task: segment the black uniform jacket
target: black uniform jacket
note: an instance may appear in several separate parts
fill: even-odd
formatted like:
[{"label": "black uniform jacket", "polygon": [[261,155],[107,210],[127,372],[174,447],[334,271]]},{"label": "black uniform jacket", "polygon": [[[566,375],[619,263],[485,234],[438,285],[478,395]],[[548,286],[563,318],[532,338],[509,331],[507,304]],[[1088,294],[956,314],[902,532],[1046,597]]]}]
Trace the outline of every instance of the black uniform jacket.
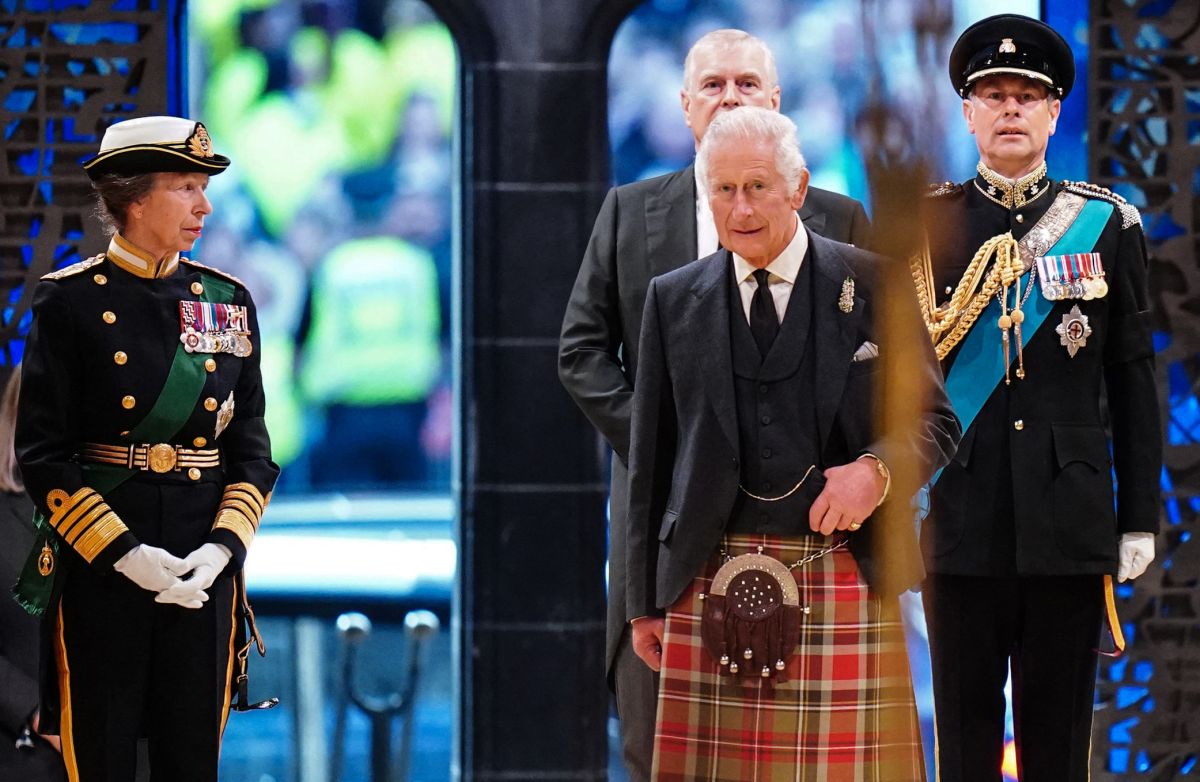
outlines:
[{"label": "black uniform jacket", "polygon": [[[1116,572],[1119,533],[1157,531],[1160,506],[1159,483],[1162,460],[1161,426],[1154,372],[1144,239],[1136,210],[1112,194],[1089,185],[1069,185],[1086,196],[1112,201],[1114,210],[1092,251],[1100,254],[1109,290],[1104,298],[1059,300],[1036,334],[1024,334],[1024,380],[1012,375],[1011,386],[999,382],[933,489],[930,514],[921,531],[928,570],[947,574],[993,576],[1096,574]],[[974,253],[985,240],[1008,231],[1019,240],[1037,223],[1066,184],[1045,179],[1035,185],[1041,193],[1023,206],[1006,207],[986,194],[989,184],[981,177],[963,184],[942,186],[925,204],[938,303],[946,301],[945,288],[957,285]],[[1087,317],[1092,333],[1073,358],[1055,330],[1075,305]],[[980,321],[973,328],[995,331],[996,350],[1003,349],[995,323]],[[955,350],[943,363],[948,374],[958,354]],[[1117,485],[1114,514],[1113,466]],[[1107,389],[1107,416],[1101,399]]]},{"label": "black uniform jacket", "polygon": [[[677,269],[697,258],[694,165],[680,171],[610,189],[599,212],[564,316],[559,351],[559,378],[572,397],[614,451],[611,484],[611,536],[606,659],[610,668],[626,625],[624,613],[625,508],[633,384],[637,365],[637,348],[646,289],[652,277]],[[845,196],[811,187],[798,216],[810,230],[825,237],[862,246],[868,245],[870,225],[861,203]]]},{"label": "black uniform jacket", "polygon": [[[147,272],[130,267],[110,257],[100,256],[46,276],[33,293],[33,324],[26,347],[15,445],[29,494],[61,537],[62,567],[88,562],[92,568],[106,569],[140,542],[165,547],[180,557],[207,541],[226,545],[233,554],[228,573],[240,569],[278,474],[265,426],[258,329],[251,295],[238,280],[184,259]],[[89,489],[79,454],[87,443],[109,446],[156,445],[132,443],[128,435],[151,409],[164,386],[181,337],[180,301],[199,302],[204,283],[202,273],[231,283],[235,289],[232,304],[246,307],[252,352],[245,358],[226,352],[208,354],[203,388],[179,434],[165,445],[197,450],[219,449],[219,465],[200,469],[179,465],[166,472],[135,470],[133,477],[106,495]],[[205,514],[211,521],[206,539],[174,540],[169,520],[176,514]],[[218,434],[218,419],[232,394],[232,417]]]},{"label": "black uniform jacket", "polygon": [[[676,600],[716,550],[736,500],[741,472],[729,328],[729,251],[724,250],[652,281],[647,294],[640,345],[640,364],[634,398],[629,488],[626,619],[659,614]],[[950,458],[961,432],[945,394],[935,357],[922,329],[911,288],[889,294],[906,298],[910,319],[902,333],[883,334],[874,321],[880,289],[878,256],[810,233],[806,263],[815,264],[813,289],[817,441],[821,469],[844,464],[869,451],[892,465],[911,459],[923,481]],[[908,437],[882,438],[876,427],[876,384],[882,380],[882,360],[852,361],[858,348],[873,342],[881,356],[900,340],[911,340],[919,357],[911,368],[928,394],[920,418]],[[914,528],[895,537],[905,545],[887,552],[887,568],[875,560],[873,518],[850,538],[853,553],[867,583],[880,595],[896,595],[923,577]],[[852,311],[841,310],[839,300],[847,278],[855,281]],[[902,488],[894,487],[891,500],[906,503],[910,500]],[[796,534],[808,534],[807,514],[797,521]]]}]

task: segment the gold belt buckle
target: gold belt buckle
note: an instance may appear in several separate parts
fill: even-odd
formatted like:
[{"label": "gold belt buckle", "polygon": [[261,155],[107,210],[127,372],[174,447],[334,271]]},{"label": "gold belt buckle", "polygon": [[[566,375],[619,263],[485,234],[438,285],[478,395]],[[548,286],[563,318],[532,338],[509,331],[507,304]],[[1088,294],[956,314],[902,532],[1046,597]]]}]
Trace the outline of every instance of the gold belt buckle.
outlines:
[{"label": "gold belt buckle", "polygon": [[148,449],[147,462],[150,470],[157,473],[165,473],[174,470],[177,463],[177,455],[174,445],[160,443],[152,446]]}]

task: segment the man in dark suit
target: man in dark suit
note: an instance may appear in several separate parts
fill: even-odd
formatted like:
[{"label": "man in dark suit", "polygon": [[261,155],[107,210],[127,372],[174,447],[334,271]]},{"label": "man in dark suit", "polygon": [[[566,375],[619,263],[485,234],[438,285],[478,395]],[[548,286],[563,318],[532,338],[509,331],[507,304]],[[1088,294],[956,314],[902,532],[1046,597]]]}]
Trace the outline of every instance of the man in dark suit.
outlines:
[{"label": "man in dark suit", "polygon": [[[812,234],[796,218],[809,180],[790,119],[760,108],[747,108],[715,119],[702,142],[697,164],[724,250],[650,281],[644,310],[630,444],[626,600],[634,651],[652,669],[662,668],[653,774],[658,780],[781,778],[821,774],[824,778],[922,780],[923,763],[896,596],[922,577],[914,529],[902,513],[903,530],[886,529],[876,510],[889,495],[906,505],[913,484],[891,487],[891,466],[902,464],[923,481],[951,457],[959,434],[931,348],[924,340],[914,296],[901,289],[900,321],[883,323],[881,258]],[[881,355],[911,349],[905,368],[916,380],[921,401],[910,431],[884,433],[878,423]]]},{"label": "man in dark suit", "polygon": [[[624,614],[625,508],[632,394],[637,365],[637,348],[645,292],[650,278],[680,267],[717,249],[717,239],[706,199],[698,198],[694,165],[680,171],[610,190],[600,211],[566,311],[560,344],[559,373],[563,384],[613,450],[609,590],[606,661],[620,716],[625,763],[634,781],[648,779],[652,747],[656,683],[648,669],[632,653]],[[681,100],[685,121],[692,130],[698,147],[709,123],[718,113],[742,106],[759,106],[778,110],[780,97],[773,57],[764,43],[739,30],[718,30],[699,39],[687,56]],[[811,188],[798,214],[806,227],[821,236],[865,246],[870,226],[861,203],[844,196]]]},{"label": "man in dark suit", "polygon": [[[1159,493],[1162,448],[1144,241],[1137,209],[1109,191],[1084,183],[1054,181],[1047,176],[1046,152],[1062,103],[1074,85],[1074,58],[1064,38],[1041,21],[1007,13],[977,22],[962,33],[950,56],[950,76],[981,157],[974,180],[937,186],[925,203],[930,252],[914,269],[925,314],[946,374],[947,391],[966,431],[960,449],[933,486],[930,516],[921,530],[929,578],[922,593],[929,625],[941,780],[945,782],[999,782],[1005,730],[1005,683],[1011,670],[1018,765],[1022,782],[1081,782],[1088,779],[1098,638],[1114,576],[1135,579],[1152,560],[1161,507]],[[1107,388],[1107,417],[1101,412],[1101,384]],[[1118,486],[1114,514],[1113,465]]]}]

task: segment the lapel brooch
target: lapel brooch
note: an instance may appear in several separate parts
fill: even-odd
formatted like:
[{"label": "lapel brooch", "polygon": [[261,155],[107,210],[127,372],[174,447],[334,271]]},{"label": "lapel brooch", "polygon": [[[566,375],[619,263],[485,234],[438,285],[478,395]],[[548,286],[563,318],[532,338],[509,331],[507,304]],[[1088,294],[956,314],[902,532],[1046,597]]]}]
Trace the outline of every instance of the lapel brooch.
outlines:
[{"label": "lapel brooch", "polygon": [[838,307],[844,313],[848,314],[853,311],[854,303],[855,287],[853,278],[847,277],[843,282],[840,295],[838,301]]}]

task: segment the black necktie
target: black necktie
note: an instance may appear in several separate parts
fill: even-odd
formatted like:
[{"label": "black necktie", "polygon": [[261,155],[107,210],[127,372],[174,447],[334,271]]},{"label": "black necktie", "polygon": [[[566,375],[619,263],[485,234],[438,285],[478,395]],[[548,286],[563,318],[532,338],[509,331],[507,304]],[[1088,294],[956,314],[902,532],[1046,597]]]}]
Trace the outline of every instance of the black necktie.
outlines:
[{"label": "black necktie", "polygon": [[759,269],[752,272],[758,286],[753,295],[750,311],[749,323],[751,331],[762,357],[766,357],[779,329],[779,321],[773,298],[769,290],[768,281],[769,272],[765,269]]}]

